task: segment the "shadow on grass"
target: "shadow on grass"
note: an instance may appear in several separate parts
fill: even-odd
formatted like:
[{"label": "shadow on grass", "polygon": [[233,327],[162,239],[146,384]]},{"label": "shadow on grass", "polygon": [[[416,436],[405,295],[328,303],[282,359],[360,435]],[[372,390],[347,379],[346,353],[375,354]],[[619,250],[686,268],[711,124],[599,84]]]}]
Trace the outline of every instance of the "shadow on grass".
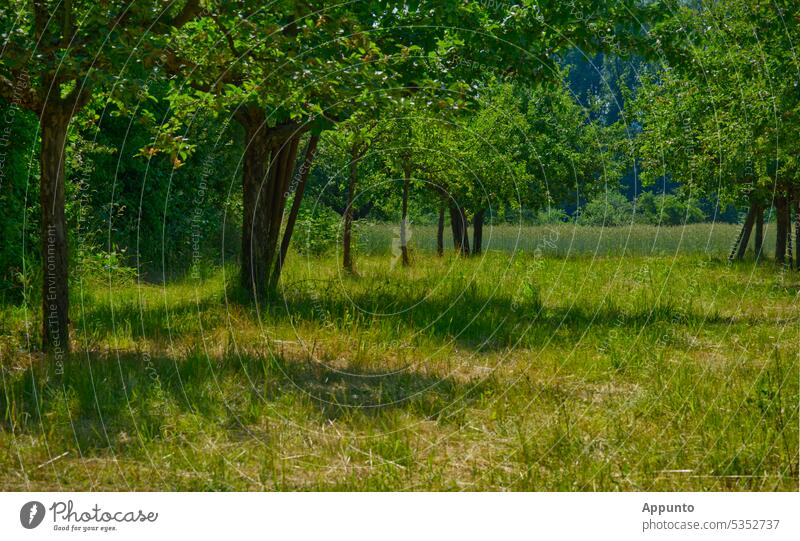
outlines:
[{"label": "shadow on grass", "polygon": [[602,333],[616,327],[638,330],[662,328],[666,325],[697,328],[718,325],[792,324],[796,318],[779,321],[750,315],[725,316],[715,312],[705,313],[700,306],[681,307],[668,300],[654,305],[635,301],[625,308],[607,302],[601,306],[573,306],[568,299],[561,299],[561,305],[543,307],[535,291],[513,296],[506,290],[496,294],[473,287],[437,289],[424,281],[420,284],[395,284],[382,280],[353,278],[363,284],[345,293],[336,281],[306,281],[289,284],[258,311],[239,289],[232,288],[226,297],[216,292],[198,300],[154,305],[143,307],[133,303],[123,303],[113,309],[106,303],[93,304],[83,312],[76,328],[78,336],[87,337],[87,349],[100,349],[120,328],[132,338],[158,342],[189,337],[200,337],[203,331],[229,325],[225,308],[233,307],[257,328],[259,315],[264,325],[276,323],[307,323],[334,328],[351,335],[361,329],[370,328],[386,334],[388,339],[407,338],[411,335],[443,342],[455,341],[460,347],[483,350],[551,343],[558,345],[573,345],[584,336],[590,327],[594,333]]},{"label": "shadow on grass", "polygon": [[[467,288],[449,295],[428,295],[418,292],[416,297],[398,289],[376,287],[348,296],[332,294],[322,294],[299,287],[286,290],[283,304],[271,306],[270,318],[291,317],[295,321],[315,321],[347,330],[385,326],[387,333],[403,331],[443,341],[454,340],[461,347],[482,350],[500,349],[515,346],[540,346],[545,343],[572,346],[584,337],[590,327],[595,334],[603,334],[613,328],[621,327],[629,330],[652,329],[662,332],[665,325],[690,327],[727,326],[737,324],[753,325],[766,322],[774,324],[776,320],[749,316],[726,316],[715,312],[705,313],[700,306],[682,307],[667,301],[651,306],[643,302],[635,302],[624,308],[611,303],[595,306],[570,305],[570,299],[563,299],[560,306],[543,306],[536,294],[513,299],[506,293],[494,295]],[[376,315],[395,311],[391,316]],[[788,318],[784,324],[797,319]]]},{"label": "shadow on grass", "polygon": [[349,369],[347,375],[316,363],[288,360],[272,356],[232,356],[213,360],[198,353],[179,359],[169,357],[149,358],[130,353],[116,355],[74,355],[65,363],[63,374],[56,374],[53,362],[41,359],[27,368],[2,366],[5,385],[0,391],[1,429],[19,436],[26,433],[45,434],[51,446],[72,448],[76,445],[84,454],[167,438],[196,438],[204,432],[218,430],[247,432],[249,427],[281,412],[280,417],[314,430],[329,421],[338,420],[345,423],[384,422],[386,412],[402,411],[417,418],[447,422],[467,404],[483,396],[492,380],[467,382],[410,371],[387,374]]}]

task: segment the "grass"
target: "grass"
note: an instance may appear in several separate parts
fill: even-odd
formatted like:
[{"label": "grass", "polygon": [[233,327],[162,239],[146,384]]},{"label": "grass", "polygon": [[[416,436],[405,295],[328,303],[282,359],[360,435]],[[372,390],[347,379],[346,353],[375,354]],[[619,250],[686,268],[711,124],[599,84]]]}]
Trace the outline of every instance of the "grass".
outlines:
[{"label": "grass", "polygon": [[[552,225],[528,226],[505,224],[484,227],[484,249],[508,253],[516,251],[532,252],[538,249],[543,256],[566,257],[584,255],[611,256],[631,255],[636,256],[702,254],[713,257],[727,258],[741,226],[723,223],[705,223],[682,226],[657,226],[637,224],[617,227],[582,226],[570,223]],[[397,225],[385,224],[357,223],[358,239],[361,251],[371,255],[385,255],[390,252],[393,238],[399,235]],[[411,223],[412,241],[419,251],[434,253],[436,248],[436,226],[418,225]],[[774,224],[766,224],[764,254],[770,257],[773,253],[775,230]],[[446,237],[450,246],[448,228]]]},{"label": "grass", "polygon": [[798,490],[798,388],[800,352],[799,275],[767,265],[727,264],[722,258],[699,254],[555,257],[533,250],[513,256],[492,252],[476,258],[435,257],[418,248],[411,269],[392,265],[392,256],[360,254],[356,276],[342,274],[333,255],[318,258],[292,257],[279,298],[258,307],[234,302],[227,283],[234,281],[235,268],[221,268],[207,280],[150,285],[115,279],[87,279],[73,290],[74,351],[61,367],[27,348],[27,332],[39,328],[22,307],[0,307],[0,376],[0,490]]}]

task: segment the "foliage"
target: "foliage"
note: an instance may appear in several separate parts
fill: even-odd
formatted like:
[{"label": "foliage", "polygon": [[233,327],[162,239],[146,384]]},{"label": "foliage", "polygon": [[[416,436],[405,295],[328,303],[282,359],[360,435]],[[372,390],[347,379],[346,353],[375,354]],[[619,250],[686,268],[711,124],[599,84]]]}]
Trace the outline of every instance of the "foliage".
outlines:
[{"label": "foliage", "polygon": [[598,226],[617,226],[638,223],[657,225],[682,225],[701,222],[707,218],[695,200],[684,198],[674,194],[659,194],[647,191],[643,193],[633,201],[628,200],[624,195],[618,192],[609,192],[594,198],[581,208],[577,220],[579,224]]},{"label": "foliage", "polygon": [[655,194],[651,192],[645,192],[638,197],[635,202],[635,211],[637,215],[637,221],[658,225],[681,225],[689,223],[699,223],[706,219],[705,214],[695,201],[690,199],[686,200],[674,194]]},{"label": "foliage", "polygon": [[295,243],[296,250],[301,254],[318,256],[331,250],[340,236],[340,231],[342,223],[341,216],[329,207],[323,206],[310,207],[305,205],[300,208],[297,226],[297,237]]},{"label": "foliage", "polygon": [[648,184],[668,174],[678,180],[693,197],[715,193],[728,202],[754,191],[764,194],[786,183],[796,183],[799,174],[794,150],[783,142],[794,140],[800,126],[796,121],[799,101],[795,77],[785,75],[797,71],[797,56],[788,52],[800,36],[800,23],[797,18],[784,16],[791,11],[789,2],[762,3],[743,0],[729,0],[725,2],[702,1],[694,5],[675,3],[672,15],[653,28],[653,34],[663,45],[662,69],[643,74],[630,110],[643,128],[636,147],[642,160],[643,181]]},{"label": "foliage", "polygon": [[37,184],[34,180],[38,174],[38,162],[35,158],[36,140],[36,119],[32,114],[0,99],[0,117],[6,124],[0,130],[0,210],[0,239],[0,302],[20,301],[23,293],[20,279],[25,271],[23,261],[27,260],[29,265],[35,259],[37,234],[39,197]]},{"label": "foliage", "polygon": [[578,222],[585,225],[604,226],[612,226],[631,225],[633,218],[633,204],[622,193],[610,191],[595,198],[588,202],[580,211],[578,217]]},{"label": "foliage", "polygon": [[536,225],[546,225],[563,223],[569,220],[568,214],[562,208],[551,208],[553,207],[541,210],[536,213],[533,222]]}]

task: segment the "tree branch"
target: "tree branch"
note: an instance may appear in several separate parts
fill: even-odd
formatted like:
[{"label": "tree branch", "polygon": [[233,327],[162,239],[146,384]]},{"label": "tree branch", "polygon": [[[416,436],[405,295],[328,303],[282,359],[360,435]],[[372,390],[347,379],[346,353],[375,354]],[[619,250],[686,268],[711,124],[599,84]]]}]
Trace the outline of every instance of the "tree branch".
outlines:
[{"label": "tree branch", "polygon": [[170,23],[171,27],[179,28],[181,27],[193,19],[202,12],[199,0],[188,0],[181,11]]},{"label": "tree branch", "polygon": [[210,16],[225,37],[228,43],[230,49],[235,58],[239,58],[241,56],[235,46],[235,43],[231,34],[227,29],[219,18],[215,15],[210,15]]},{"label": "tree branch", "polygon": [[9,102],[21,106],[22,108],[37,112],[41,109],[41,101],[39,96],[31,86],[27,76],[23,77],[17,74],[15,78],[18,81],[24,81],[24,84],[17,83],[0,74],[0,96]]},{"label": "tree branch", "polygon": [[85,84],[79,84],[76,80],[76,86],[63,101],[63,106],[72,116],[86,106],[91,99],[93,93],[91,88]]},{"label": "tree branch", "polygon": [[40,0],[33,0],[32,4],[34,19],[34,29],[36,40],[39,41],[46,27],[48,18],[47,7],[44,1]]},{"label": "tree branch", "polygon": [[72,30],[73,26],[72,19],[72,0],[63,0],[62,3],[63,8],[62,33],[61,42],[66,45],[70,43],[72,35]]}]

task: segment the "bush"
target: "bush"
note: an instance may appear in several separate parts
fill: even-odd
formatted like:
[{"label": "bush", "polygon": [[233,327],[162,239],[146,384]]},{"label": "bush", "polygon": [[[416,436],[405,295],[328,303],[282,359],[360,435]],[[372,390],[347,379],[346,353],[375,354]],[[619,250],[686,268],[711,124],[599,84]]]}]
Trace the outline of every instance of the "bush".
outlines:
[{"label": "bush", "polygon": [[616,226],[628,224],[633,222],[656,225],[680,225],[690,223],[699,223],[705,221],[706,215],[698,205],[697,201],[692,199],[684,199],[674,194],[656,194],[649,192],[644,192],[633,203],[620,193],[609,193],[603,194],[587,203],[582,209],[577,220],[579,224],[599,226]]},{"label": "bush", "polygon": [[568,215],[562,208],[550,207],[552,208],[540,210],[535,216],[533,221],[535,225],[548,225],[562,223],[570,220]]},{"label": "bush", "polygon": [[605,192],[587,203],[581,210],[576,221],[582,225],[605,226],[617,226],[631,223],[633,212],[633,205],[625,196],[620,193],[614,192]]},{"label": "bush", "polygon": [[658,225],[679,225],[687,223],[698,223],[704,221],[706,217],[704,212],[699,207],[696,201],[691,199],[684,200],[673,194],[655,194],[647,192],[640,195],[636,202],[636,209],[637,221]]},{"label": "bush", "polygon": [[337,240],[342,217],[328,206],[318,205],[311,209],[301,205],[298,215],[296,232],[293,236],[293,245],[298,252],[309,255],[320,255],[330,250],[335,244]]}]

